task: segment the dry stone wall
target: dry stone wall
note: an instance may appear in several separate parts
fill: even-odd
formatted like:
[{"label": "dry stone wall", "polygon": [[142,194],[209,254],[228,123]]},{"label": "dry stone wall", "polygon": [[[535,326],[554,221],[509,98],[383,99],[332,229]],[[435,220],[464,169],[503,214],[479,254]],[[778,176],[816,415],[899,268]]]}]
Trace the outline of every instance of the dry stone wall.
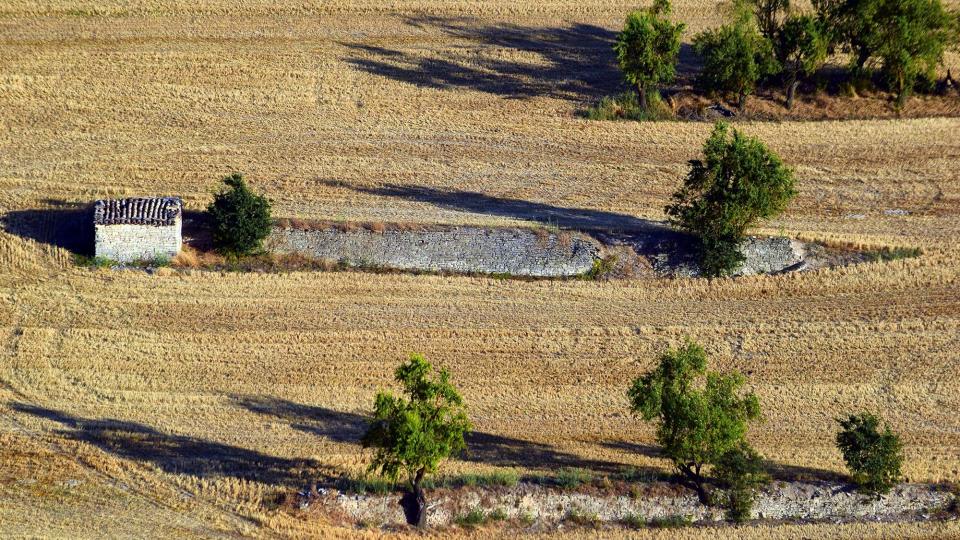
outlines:
[{"label": "dry stone wall", "polygon": [[95,253],[97,257],[102,257],[119,262],[126,263],[141,261],[173,258],[181,249],[181,220],[178,218],[173,225],[165,226],[125,224],[101,225],[95,225]]},{"label": "dry stone wall", "polygon": [[500,273],[521,276],[554,277],[579,275],[589,271],[601,250],[600,243],[588,236],[571,232],[558,233],[520,228],[455,227],[432,230],[388,230],[378,232],[362,228],[348,231],[331,228],[316,230],[277,227],[264,244],[268,250],[280,254],[299,253],[313,258],[337,261],[356,266],[377,266],[408,270],[461,272],[466,273]]}]

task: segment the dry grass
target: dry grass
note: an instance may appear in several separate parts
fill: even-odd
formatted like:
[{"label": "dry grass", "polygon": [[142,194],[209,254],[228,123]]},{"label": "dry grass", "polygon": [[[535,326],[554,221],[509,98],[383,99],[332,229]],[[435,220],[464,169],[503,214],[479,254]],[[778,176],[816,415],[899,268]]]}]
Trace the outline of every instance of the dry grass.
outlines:
[{"label": "dry grass", "polygon": [[[203,208],[220,176],[239,169],[275,201],[276,214],[334,221],[497,224],[545,221],[563,226],[630,228],[632,216],[660,218],[662,208],[711,127],[703,123],[590,123],[573,112],[617,86],[607,42],[630,3],[445,2],[426,0],[246,4],[207,2],[17,2],[0,7],[0,212],[45,208],[26,232],[0,235],[0,528],[6,536],[70,536],[82,529],[112,536],[311,535],[343,536],[361,533],[267,509],[277,492],[365,465],[355,437],[377,389],[390,384],[390,371],[409,352],[418,351],[453,371],[479,431],[502,438],[503,446],[451,464],[448,472],[666,466],[620,442],[650,444],[653,432],[626,413],[625,387],[665,343],[689,334],[705,343],[717,367],[745,371],[763,402],[767,420],[750,435],[760,450],[775,461],[815,470],[787,471],[799,475],[842,470],[831,440],[835,415],[865,408],[879,411],[905,438],[911,480],[960,480],[960,369],[955,358],[960,334],[960,175],[960,119],[742,124],[744,130],[762,137],[798,170],[800,197],[786,215],[763,230],[852,245],[921,247],[923,257],[796,275],[717,281],[522,282],[462,277],[320,273],[260,274],[113,271],[71,268],[69,252],[45,243],[59,228],[53,200],[86,201],[100,196],[180,194],[193,209]],[[877,525],[725,529],[711,534],[732,537],[957,537],[957,525]],[[696,31],[719,21],[711,6],[679,2],[676,12]],[[663,534],[682,539],[702,532],[679,530]]]}]

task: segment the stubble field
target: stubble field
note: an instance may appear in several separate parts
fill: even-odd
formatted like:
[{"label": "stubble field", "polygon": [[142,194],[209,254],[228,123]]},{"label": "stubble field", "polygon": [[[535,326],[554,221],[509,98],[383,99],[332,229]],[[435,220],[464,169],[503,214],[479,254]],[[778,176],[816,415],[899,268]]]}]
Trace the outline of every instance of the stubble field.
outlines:
[{"label": "stubble field", "polygon": [[[960,247],[960,118],[738,124],[763,139],[797,170],[799,197],[785,215],[761,231],[856,245],[921,247],[921,258],[783,276],[714,281],[676,280],[518,282],[480,278],[346,273],[244,274],[92,271],[71,266],[68,252],[56,246],[65,204],[109,196],[181,195],[190,209],[202,209],[219,177],[238,169],[275,201],[275,216],[490,225],[544,220],[576,228],[630,228],[631,216],[662,219],[662,208],[711,128],[707,123],[608,123],[577,119],[576,110],[619,87],[619,75],[610,63],[609,42],[631,3],[594,0],[574,3],[417,1],[247,4],[242,10],[227,2],[7,2],[0,5],[0,212],[30,223],[0,237],[0,529],[4,536],[88,536],[343,535],[350,531],[268,508],[274,494],[365,467],[357,439],[376,390],[389,385],[394,366],[415,351],[450,369],[466,398],[477,432],[472,456],[448,464],[448,473],[513,468],[525,474],[569,465],[605,472],[667,465],[650,450],[653,431],[628,415],[624,392],[629,380],[650,366],[657,352],[688,335],[704,343],[716,368],[742,370],[761,399],[766,421],[751,430],[751,442],[786,473],[820,477],[843,469],[832,440],[836,416],[863,408],[878,411],[904,436],[911,481],[960,481]],[[769,537],[959,535],[956,525],[809,525],[767,529],[724,529],[717,535]],[[710,2],[676,2],[675,13],[695,32],[721,21]]]}]

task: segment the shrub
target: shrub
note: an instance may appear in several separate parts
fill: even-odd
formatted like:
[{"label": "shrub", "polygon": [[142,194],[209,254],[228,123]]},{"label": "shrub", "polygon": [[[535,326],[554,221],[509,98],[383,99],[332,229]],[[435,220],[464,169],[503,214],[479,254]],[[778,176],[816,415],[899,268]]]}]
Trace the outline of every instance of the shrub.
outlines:
[{"label": "shrub", "polygon": [[269,200],[250,191],[241,174],[235,173],[222,180],[226,188],[215,195],[207,210],[211,218],[213,229],[213,241],[218,250],[224,254],[236,256],[247,255],[260,249],[263,240],[269,235],[271,227],[270,206]]},{"label": "shrub", "polygon": [[597,259],[594,258],[591,269],[584,274],[584,277],[588,279],[600,279],[611,273],[616,268],[617,258],[616,256],[609,256]]},{"label": "shrub", "polygon": [[908,258],[914,258],[922,255],[922,250],[918,248],[908,248],[898,247],[894,248],[884,247],[882,248],[865,252],[864,255],[868,261],[872,262],[885,261],[890,261]]},{"label": "shrub", "polygon": [[858,415],[852,415],[845,419],[837,419],[842,428],[835,439],[854,481],[864,492],[879,493],[886,493],[899,481],[903,459],[902,446],[899,437],[886,425],[882,433],[879,428],[880,419],[871,413],[862,413]]},{"label": "shrub", "polygon": [[769,475],[764,471],[762,457],[745,441],[741,441],[739,445],[726,452],[717,463],[714,471],[717,478],[724,487],[723,503],[727,510],[727,519],[738,523],[749,520],[757,489],[770,482]]},{"label": "shrub", "polygon": [[565,467],[558,470],[555,476],[555,480],[558,485],[565,489],[575,489],[583,485],[591,482],[593,478],[591,472],[578,468],[571,468]]},{"label": "shrub", "polygon": [[598,527],[601,522],[599,515],[595,512],[591,512],[575,507],[569,510],[566,517],[566,520],[575,524],[583,526]]},{"label": "shrub", "polygon": [[388,392],[377,393],[374,406],[374,419],[361,441],[365,448],[370,447],[376,449],[370,469],[395,482],[402,471],[406,474],[409,491],[402,501],[408,522],[421,528],[426,525],[426,499],[422,485],[425,476],[435,471],[442,460],[465,448],[464,436],[470,428],[462,398],[449,381],[449,373],[444,369],[434,373],[432,365],[419,355],[412,355],[409,361],[399,366],[395,372],[395,379],[402,384],[407,398],[396,397]]},{"label": "shrub", "polygon": [[699,237],[701,244],[701,269],[706,276],[717,276],[732,273],[743,259],[738,249],[746,230],[760,220],[780,214],[795,195],[793,173],[778,157],[756,138],[745,136],[734,129],[731,136],[727,123],[719,122],[704,146],[704,159],[690,161],[691,169],[683,185],[673,196],[673,203],[665,208],[671,223]]},{"label": "shrub", "polygon": [[694,48],[703,58],[704,63],[703,68],[697,79],[698,86],[707,93],[732,94],[738,96],[738,108],[743,109],[748,95],[753,93],[759,80],[778,71],[778,66],[774,56],[771,42],[757,32],[752,16],[741,15],[735,23],[701,33],[694,38]]},{"label": "shrub", "polygon": [[752,393],[739,394],[745,379],[738,373],[724,375],[706,370],[707,360],[705,350],[689,339],[683,347],[668,350],[660,356],[658,368],[634,380],[627,394],[631,404],[631,410],[645,420],[657,422],[656,440],[675,467],[696,490],[702,502],[709,503],[706,485],[705,467],[719,465],[723,456],[742,445],[749,422],[760,417],[759,399]]},{"label": "shrub", "polygon": [[793,103],[800,76],[808,76],[814,73],[825,61],[827,52],[827,39],[821,30],[821,25],[813,16],[807,15],[788,17],[777,36],[777,53],[778,59],[782,65],[786,81],[786,104],[788,109],[792,108]]},{"label": "shrub", "polygon": [[639,109],[644,112],[648,111],[648,94],[659,95],[659,86],[673,81],[680,47],[680,39],[685,26],[681,23],[674,24],[667,18],[670,12],[669,0],[654,0],[653,8],[633,11],[627,17],[624,28],[618,35],[614,47],[619,65],[626,80],[636,88],[639,99]]},{"label": "shrub", "polygon": [[466,514],[458,516],[453,521],[458,525],[464,527],[472,527],[483,524],[487,518],[484,512],[479,508],[475,508]]},{"label": "shrub", "polygon": [[693,523],[692,519],[688,516],[678,515],[667,516],[667,517],[651,519],[648,523],[649,528],[679,528],[689,526]]},{"label": "shrub", "polygon": [[631,528],[635,529],[639,529],[644,528],[647,524],[646,519],[641,515],[632,513],[628,513],[619,520],[622,525]]},{"label": "shrub", "polygon": [[646,121],[665,120],[673,118],[673,112],[662,100],[657,92],[649,95],[647,107],[642,109],[639,103],[637,94],[633,92],[628,92],[612,97],[603,97],[598,104],[587,109],[584,114],[587,119],[594,120],[623,120]]}]

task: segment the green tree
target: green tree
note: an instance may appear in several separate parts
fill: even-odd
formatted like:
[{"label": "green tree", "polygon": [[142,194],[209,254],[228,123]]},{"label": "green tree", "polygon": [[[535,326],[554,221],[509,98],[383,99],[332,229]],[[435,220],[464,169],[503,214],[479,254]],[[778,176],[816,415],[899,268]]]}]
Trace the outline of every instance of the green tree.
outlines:
[{"label": "green tree", "polygon": [[754,92],[758,83],[761,79],[778,71],[779,67],[774,56],[772,44],[768,39],[758,33],[753,17],[748,14],[741,14],[735,23],[700,33],[694,39],[694,48],[703,57],[704,63],[703,68],[697,79],[697,84],[705,91],[712,93],[733,94],[738,97],[738,108],[742,110],[745,106],[747,97]]},{"label": "green tree", "polygon": [[838,419],[842,430],[837,434],[836,441],[854,481],[864,491],[876,493],[886,493],[899,481],[903,459],[902,445],[898,436],[892,432],[889,426],[885,426],[882,433],[879,429],[880,419],[871,413],[862,413],[858,415],[852,415],[845,419]]},{"label": "green tree", "polygon": [[760,34],[772,42],[777,39],[782,23],[787,16],[790,10],[790,0],[747,0],[748,7],[752,8],[753,15],[755,16]]},{"label": "green tree", "polygon": [[865,78],[867,63],[873,59],[880,60],[883,75],[891,90],[897,93],[898,107],[902,105],[912,90],[919,75],[931,76],[936,67],[942,63],[944,50],[958,40],[957,14],[947,11],[940,0],[818,0],[815,4],[819,18],[826,22],[831,43],[844,46],[852,52],[851,65],[855,78]]},{"label": "green tree", "polygon": [[207,209],[212,222],[214,246],[223,253],[236,256],[249,254],[261,248],[262,242],[270,233],[271,226],[270,203],[267,198],[254,194],[248,187],[241,174],[235,173],[222,180],[226,188],[217,193]]},{"label": "green tree", "polygon": [[745,441],[741,441],[740,444],[728,451],[721,457],[714,470],[716,477],[724,488],[723,502],[727,509],[727,518],[735,522],[741,522],[749,520],[758,489],[769,483],[770,478],[763,468],[763,458]]},{"label": "green tree", "polygon": [[447,370],[434,371],[430,363],[421,356],[412,354],[408,362],[402,364],[395,370],[395,379],[402,384],[406,398],[395,396],[388,392],[377,393],[374,406],[374,419],[362,439],[364,448],[375,448],[375,454],[369,469],[393,481],[397,481],[401,473],[405,474],[410,489],[401,502],[404,508],[408,522],[421,528],[426,526],[426,497],[421,485],[426,475],[435,471],[442,460],[465,448],[464,436],[471,429],[462,398],[450,382]]},{"label": "green tree", "polygon": [[936,75],[936,68],[943,63],[945,49],[958,41],[958,16],[947,11],[940,0],[883,0],[877,12],[877,19],[883,22],[875,28],[870,40],[876,55],[881,59],[881,72],[889,88],[897,95],[896,104],[898,109],[902,107],[914,88],[919,76],[925,76],[932,81]]},{"label": "green tree", "polygon": [[691,160],[691,169],[683,185],[673,196],[673,202],[665,208],[671,224],[698,236],[701,243],[701,271],[708,276],[729,275],[744,260],[738,249],[747,229],[760,220],[779,215],[795,195],[793,173],[778,156],[757,139],[730,129],[726,123],[718,122],[704,146],[704,160]]},{"label": "green tree", "polygon": [[744,382],[743,376],[737,373],[725,375],[707,371],[707,358],[704,349],[689,339],[682,347],[668,350],[659,357],[659,365],[653,370],[634,380],[627,394],[631,404],[631,410],[646,421],[656,421],[656,440],[676,468],[696,490],[702,502],[708,503],[710,499],[705,486],[707,481],[706,468],[718,465],[725,454],[739,447],[744,440],[749,422],[760,418],[759,401],[753,393],[741,395],[740,390]]},{"label": "green tree", "polygon": [[808,76],[812,74],[823,65],[827,54],[828,40],[821,30],[821,26],[815,17],[808,15],[790,16],[782,26],[777,39],[777,56],[782,66],[786,82],[787,108],[792,109],[796,90],[799,84],[800,75]]},{"label": "green tree", "polygon": [[670,6],[668,0],[655,0],[653,7],[649,9],[633,11],[628,15],[624,28],[618,35],[614,47],[619,64],[627,81],[637,89],[641,109],[647,111],[649,106],[648,99],[648,92],[659,92],[659,86],[674,81],[680,45],[680,38],[685,26],[681,23],[674,24],[669,20]]}]

